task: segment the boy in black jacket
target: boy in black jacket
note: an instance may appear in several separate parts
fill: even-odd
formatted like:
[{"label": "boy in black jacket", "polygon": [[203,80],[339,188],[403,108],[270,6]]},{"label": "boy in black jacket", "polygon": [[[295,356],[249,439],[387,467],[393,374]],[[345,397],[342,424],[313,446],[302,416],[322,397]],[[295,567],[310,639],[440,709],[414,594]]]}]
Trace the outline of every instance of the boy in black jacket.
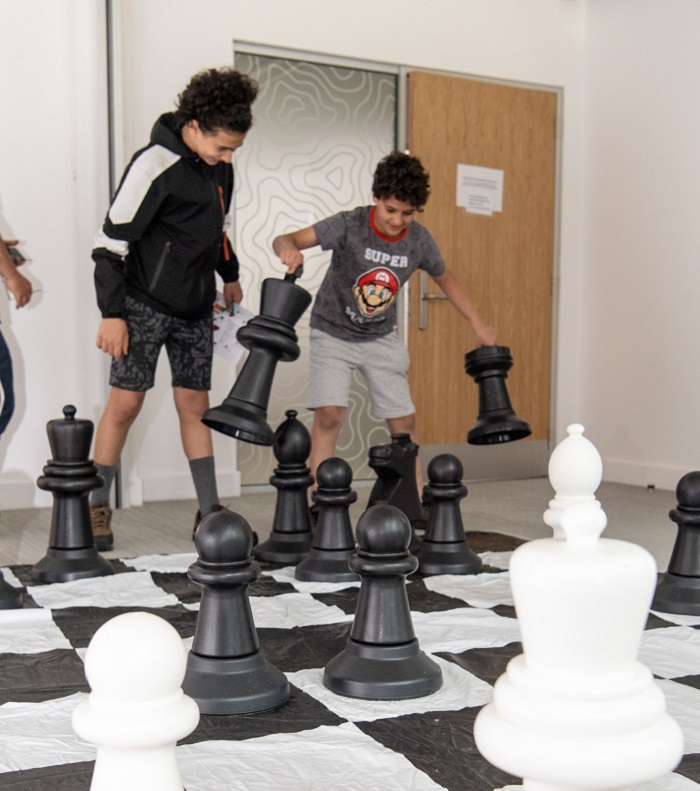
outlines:
[{"label": "boy in black jacket", "polygon": [[215,271],[221,276],[227,308],[242,299],[238,261],[226,233],[233,186],[232,153],[242,145],[252,122],[251,106],[257,94],[256,82],[230,68],[205,70],[194,76],[180,97],[176,111],[162,115],[153,127],[150,144],[135,154],[125,172],[102,229],[97,233],[93,254],[98,305],[103,317],[97,336],[97,346],[112,357],[109,401],[96,430],[94,460],[106,484],[91,494],[91,517],[96,547],[102,551],[112,548],[110,490],[130,426],[140,412],[147,390],[153,386],[158,354],[164,344],[170,361],[174,401],[179,419],[183,447],[190,465],[199,504],[194,527],[203,516],[219,508],[211,434],[200,418],[208,407],[213,347],[211,314],[216,291]]}]

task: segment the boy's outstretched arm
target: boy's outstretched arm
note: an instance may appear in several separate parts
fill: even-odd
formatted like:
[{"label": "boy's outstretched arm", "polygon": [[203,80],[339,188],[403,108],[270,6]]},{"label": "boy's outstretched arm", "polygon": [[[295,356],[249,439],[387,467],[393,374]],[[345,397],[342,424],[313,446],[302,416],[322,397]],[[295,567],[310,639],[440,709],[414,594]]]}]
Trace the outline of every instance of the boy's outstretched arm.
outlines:
[{"label": "boy's outstretched arm", "polygon": [[303,265],[304,257],[300,251],[318,245],[318,240],[313,226],[309,226],[298,231],[277,236],[273,241],[272,246],[273,250],[287,268],[289,273],[293,273],[299,267]]},{"label": "boy's outstretched arm", "polygon": [[496,330],[483,321],[475,307],[470,296],[458,280],[450,270],[446,269],[442,275],[432,277],[454,307],[470,324],[474,334],[476,346],[488,346],[496,344]]}]

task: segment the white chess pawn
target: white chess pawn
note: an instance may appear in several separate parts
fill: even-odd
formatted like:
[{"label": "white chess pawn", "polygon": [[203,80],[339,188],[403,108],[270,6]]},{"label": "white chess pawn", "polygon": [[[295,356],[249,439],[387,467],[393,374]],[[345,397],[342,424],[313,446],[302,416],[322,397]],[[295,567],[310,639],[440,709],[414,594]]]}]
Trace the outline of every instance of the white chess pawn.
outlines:
[{"label": "white chess pawn", "polygon": [[571,505],[559,515],[564,539],[541,539],[524,544],[514,552],[510,565],[511,584],[522,637],[523,654],[512,659],[495,685],[493,701],[479,712],[473,729],[478,750],[495,766],[524,779],[523,788],[529,791],[623,791],[634,784],[658,778],[675,767],[683,755],[683,737],[678,724],[666,713],[665,700],[650,671],[636,659],[656,581],[656,562],[644,548],[625,542],[599,538],[608,520],[596,500]]},{"label": "white chess pawn", "polygon": [[165,620],[151,613],[135,612],[117,616],[101,626],[90,641],[85,658],[85,671],[91,690],[88,700],[80,704],[73,713],[72,725],[78,736],[97,746],[97,755],[90,791],[182,791],[183,787],[176,758],[176,742],[193,731],[200,719],[196,702],[184,694],[181,687],[186,667],[186,653],[178,632]]},{"label": "white chess pawn", "polygon": [[573,504],[583,502],[596,502],[595,493],[601,483],[602,475],[602,460],[596,447],[583,435],[584,429],[582,425],[575,423],[567,427],[568,436],[557,445],[550,457],[548,468],[549,480],[555,492],[554,498],[549,501],[549,508],[544,514],[544,522],[553,529],[553,538],[563,538],[559,520],[564,509]]}]

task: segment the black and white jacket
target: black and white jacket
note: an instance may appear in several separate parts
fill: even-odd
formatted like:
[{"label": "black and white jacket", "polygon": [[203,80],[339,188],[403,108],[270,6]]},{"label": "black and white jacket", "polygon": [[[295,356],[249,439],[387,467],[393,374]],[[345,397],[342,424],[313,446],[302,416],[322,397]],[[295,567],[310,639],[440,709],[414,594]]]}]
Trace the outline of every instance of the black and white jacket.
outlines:
[{"label": "black and white jacket", "polygon": [[122,317],[125,294],[169,315],[187,319],[203,318],[211,313],[216,291],[215,270],[226,283],[238,280],[238,261],[226,234],[234,178],[232,166],[223,162],[212,166],[205,163],[183,143],[172,112],[159,117],[152,131],[150,144],[134,155],[122,178],[102,229],[97,233],[92,256],[95,263],[95,281],[98,305],[104,318]]}]

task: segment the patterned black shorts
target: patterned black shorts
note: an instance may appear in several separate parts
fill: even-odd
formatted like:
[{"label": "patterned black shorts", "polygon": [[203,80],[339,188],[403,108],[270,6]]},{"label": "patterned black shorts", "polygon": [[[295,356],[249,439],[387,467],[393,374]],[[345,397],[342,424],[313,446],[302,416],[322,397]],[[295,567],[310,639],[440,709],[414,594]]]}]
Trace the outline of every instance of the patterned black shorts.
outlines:
[{"label": "patterned black shorts", "polygon": [[143,392],[153,387],[157,363],[161,347],[165,345],[169,360],[172,376],[172,386],[200,391],[210,390],[213,349],[213,327],[211,317],[194,320],[185,320],[162,313],[130,297],[126,297],[124,314],[129,334],[129,352],[118,362],[112,361],[110,385],[125,390]]}]

